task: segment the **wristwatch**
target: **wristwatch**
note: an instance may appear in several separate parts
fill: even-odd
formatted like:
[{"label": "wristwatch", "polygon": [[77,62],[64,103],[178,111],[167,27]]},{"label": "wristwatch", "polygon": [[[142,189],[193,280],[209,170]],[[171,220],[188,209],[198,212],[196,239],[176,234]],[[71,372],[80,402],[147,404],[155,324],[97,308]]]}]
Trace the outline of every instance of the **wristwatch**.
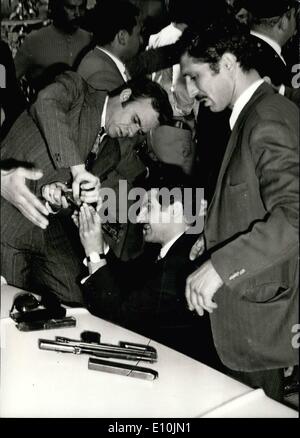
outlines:
[{"label": "wristwatch", "polygon": [[86,259],[88,263],[96,263],[100,262],[100,260],[106,259],[106,257],[104,253],[98,253],[94,251],[89,254]]}]

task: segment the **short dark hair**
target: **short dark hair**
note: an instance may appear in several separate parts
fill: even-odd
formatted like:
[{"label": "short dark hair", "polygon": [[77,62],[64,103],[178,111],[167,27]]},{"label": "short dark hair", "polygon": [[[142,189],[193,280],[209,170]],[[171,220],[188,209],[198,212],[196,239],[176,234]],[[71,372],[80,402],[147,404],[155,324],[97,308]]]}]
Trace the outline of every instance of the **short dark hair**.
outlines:
[{"label": "short dark hair", "polygon": [[245,26],[235,21],[234,18],[227,17],[223,20],[221,19],[198,31],[194,29],[186,29],[182,37],[182,42],[183,52],[203,63],[208,63],[213,71],[219,72],[219,62],[224,53],[228,52],[234,54],[241,67],[245,71],[249,71],[256,66],[257,49],[250,35],[249,29]]},{"label": "short dark hair", "polygon": [[112,42],[119,31],[125,30],[130,34],[132,33],[133,29],[137,24],[137,18],[140,14],[140,11],[138,7],[128,1],[105,0],[97,4],[91,17],[90,28],[94,35],[95,44],[105,45]]},{"label": "short dark hair", "polygon": [[129,99],[125,104],[129,103],[136,100],[140,98],[151,98],[152,105],[154,109],[158,112],[159,116],[159,122],[161,125],[170,123],[173,117],[173,113],[172,108],[169,101],[167,92],[157,83],[145,77],[138,77],[140,78],[133,79],[123,84],[118,88],[113,90],[108,93],[110,97],[118,96],[124,89],[129,88],[131,89],[132,93]]}]

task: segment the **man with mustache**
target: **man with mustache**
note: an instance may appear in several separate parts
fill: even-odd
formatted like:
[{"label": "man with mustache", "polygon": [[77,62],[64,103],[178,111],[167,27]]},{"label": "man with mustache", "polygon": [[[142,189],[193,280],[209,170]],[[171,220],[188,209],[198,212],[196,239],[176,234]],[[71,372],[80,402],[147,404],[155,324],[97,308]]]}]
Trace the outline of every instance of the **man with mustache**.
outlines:
[{"label": "man with mustache", "polygon": [[191,311],[196,310],[201,317],[205,310],[210,313],[214,342],[221,360],[231,375],[253,387],[262,387],[268,396],[280,401],[283,397],[284,381],[284,368],[296,365],[299,359],[297,350],[293,347],[292,338],[298,319],[298,259],[299,159],[298,155],[299,135],[299,110],[293,102],[278,94],[263,80],[255,69],[257,51],[250,36],[235,24],[228,21],[214,23],[190,40],[181,59],[182,72],[189,80],[203,102],[212,112],[219,112],[228,107],[231,111],[230,122],[231,134],[223,160],[214,194],[208,210],[204,230],[198,244],[207,250],[207,259],[188,278],[186,288],[186,298]]}]

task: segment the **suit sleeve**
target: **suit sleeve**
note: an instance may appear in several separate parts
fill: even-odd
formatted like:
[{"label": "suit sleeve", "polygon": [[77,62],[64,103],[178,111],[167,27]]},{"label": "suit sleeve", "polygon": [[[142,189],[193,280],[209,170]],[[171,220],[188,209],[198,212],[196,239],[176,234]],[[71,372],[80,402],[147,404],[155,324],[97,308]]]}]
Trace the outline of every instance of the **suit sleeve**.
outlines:
[{"label": "suit sleeve", "polygon": [[160,70],[171,67],[173,65],[178,63],[180,58],[180,52],[177,44],[172,44],[165,46],[154,49],[150,49],[139,54],[127,62],[126,66],[132,78],[147,75]]},{"label": "suit sleeve", "polygon": [[84,299],[86,306],[91,313],[102,318],[121,324],[133,329],[136,329],[146,322],[147,315],[153,315],[157,306],[157,301],[160,295],[153,288],[149,287],[145,284],[146,266],[142,258],[138,258],[134,260],[125,262],[121,262],[113,256],[109,254],[108,259],[108,264],[97,270],[94,274],[90,276],[82,286]]},{"label": "suit sleeve", "polygon": [[30,110],[31,115],[39,128],[47,144],[51,157],[56,168],[67,168],[71,166],[81,164],[84,160],[79,151],[78,146],[70,125],[68,114],[71,110],[75,112],[78,107],[78,112],[82,104],[81,100],[84,89],[84,85],[80,76],[73,72],[69,72],[59,76],[55,82],[44,89],[39,93],[36,101],[32,106]]},{"label": "suit sleeve", "polygon": [[263,119],[258,119],[252,128],[249,140],[249,144],[255,166],[255,170],[259,185],[260,196],[266,212],[265,217],[261,220],[253,221],[248,230],[242,233],[219,249],[212,253],[211,259],[215,268],[227,286],[234,287],[241,282],[264,272],[269,268],[285,261],[298,253],[299,168],[298,159],[299,130],[298,121],[298,113],[293,105],[294,112],[286,112],[285,118],[281,117],[274,111],[270,110]]},{"label": "suit sleeve", "polygon": [[117,281],[111,266],[107,265],[99,269],[92,275],[88,279],[82,286],[84,300],[87,308],[92,314],[115,322],[119,322],[121,317],[122,296],[118,281]]}]

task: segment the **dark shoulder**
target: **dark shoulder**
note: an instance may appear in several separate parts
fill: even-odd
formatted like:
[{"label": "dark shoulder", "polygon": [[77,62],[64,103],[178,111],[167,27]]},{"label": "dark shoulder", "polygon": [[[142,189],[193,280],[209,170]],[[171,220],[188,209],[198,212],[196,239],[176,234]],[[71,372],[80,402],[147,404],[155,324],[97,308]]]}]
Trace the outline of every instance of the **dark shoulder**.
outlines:
[{"label": "dark shoulder", "polygon": [[299,109],[296,104],[286,97],[279,94],[280,93],[275,93],[272,95],[268,95],[260,102],[258,104],[256,108],[256,113],[259,118],[263,120],[285,120],[289,117],[291,122],[295,117],[298,118],[299,116]]},{"label": "dark shoulder", "polygon": [[260,120],[263,121],[274,120],[272,121],[280,120],[284,120],[291,117],[291,121],[299,117],[299,109],[296,104],[286,97],[274,91],[272,87],[267,84],[263,84],[257,92],[252,98],[249,104],[249,111],[247,119],[247,123],[251,122],[256,123]]}]

